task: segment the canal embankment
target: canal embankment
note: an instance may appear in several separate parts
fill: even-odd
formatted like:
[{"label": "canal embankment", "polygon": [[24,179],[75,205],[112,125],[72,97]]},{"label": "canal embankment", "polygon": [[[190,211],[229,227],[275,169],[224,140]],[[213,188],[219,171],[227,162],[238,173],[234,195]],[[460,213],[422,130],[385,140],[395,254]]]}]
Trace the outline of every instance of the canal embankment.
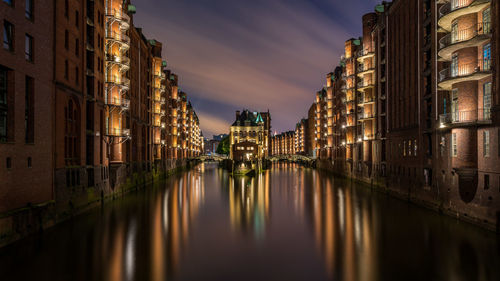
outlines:
[{"label": "canal embankment", "polygon": [[119,181],[113,184],[109,183],[102,185],[66,187],[68,186],[54,187],[54,199],[48,202],[41,204],[30,204],[25,207],[0,214],[0,248],[25,237],[44,230],[74,217],[94,208],[98,207],[107,202],[120,198],[129,193],[147,188],[153,186],[157,183],[163,181],[170,176],[174,175],[189,169],[198,164],[199,160],[191,160],[184,159],[180,160],[167,160],[149,169],[134,170],[126,171]]},{"label": "canal embankment", "polygon": [[377,173],[371,173],[371,176],[359,171],[350,163],[337,163],[327,160],[322,160],[316,159],[312,167],[361,184],[376,191],[381,192],[400,199],[437,212],[500,234],[500,214],[491,212],[490,209],[484,206],[480,206],[472,202],[466,203],[460,200],[460,194],[453,194],[458,192],[437,183],[432,186],[427,185],[409,176],[396,176],[392,175],[382,176]]}]

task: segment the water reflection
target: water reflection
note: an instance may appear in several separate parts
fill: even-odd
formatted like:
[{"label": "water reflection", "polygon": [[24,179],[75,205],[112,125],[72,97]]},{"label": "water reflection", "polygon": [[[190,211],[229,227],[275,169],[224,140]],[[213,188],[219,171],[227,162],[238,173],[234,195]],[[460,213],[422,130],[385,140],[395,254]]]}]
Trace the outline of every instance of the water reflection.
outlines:
[{"label": "water reflection", "polygon": [[372,191],[368,188],[317,171],[292,164],[281,163],[257,177],[232,177],[215,165],[200,165],[196,169],[168,179],[166,183],[139,191],[64,224],[55,227],[40,235],[0,250],[0,276],[2,280],[239,280],[464,280],[500,280],[500,248],[497,237],[493,234]]},{"label": "water reflection", "polygon": [[241,231],[244,233],[250,233],[257,239],[263,239],[266,231],[266,226],[269,222],[270,218],[270,197],[269,174],[260,174],[255,177],[249,177],[241,176],[229,177],[229,214],[231,225],[233,231]]}]

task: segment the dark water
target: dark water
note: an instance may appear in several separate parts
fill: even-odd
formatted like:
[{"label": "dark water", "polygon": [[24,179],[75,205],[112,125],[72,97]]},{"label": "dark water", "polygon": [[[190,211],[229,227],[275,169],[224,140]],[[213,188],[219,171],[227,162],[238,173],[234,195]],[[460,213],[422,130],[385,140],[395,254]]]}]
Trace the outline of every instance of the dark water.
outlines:
[{"label": "dark water", "polygon": [[291,164],[276,165],[273,169],[255,178],[233,178],[213,164],[203,164],[191,171],[170,179],[162,185],[132,194],[51,229],[40,235],[23,240],[0,251],[0,280],[455,280],[500,280],[500,241],[495,234],[380,194],[371,192],[369,188],[354,185],[350,182]]}]

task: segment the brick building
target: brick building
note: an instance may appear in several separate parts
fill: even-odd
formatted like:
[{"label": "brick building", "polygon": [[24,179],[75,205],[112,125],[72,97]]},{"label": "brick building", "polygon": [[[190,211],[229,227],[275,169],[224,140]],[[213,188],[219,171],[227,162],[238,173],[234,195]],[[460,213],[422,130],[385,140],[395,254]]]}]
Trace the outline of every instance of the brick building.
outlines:
[{"label": "brick building", "polygon": [[[52,1],[16,1],[15,5],[10,1],[0,1],[0,21],[3,26],[2,30],[3,44],[0,50],[0,184],[0,214],[30,205],[34,206],[48,202],[54,198],[53,189],[53,166],[54,146],[52,139],[54,130],[53,123],[53,117],[54,106],[52,97],[54,92],[54,68],[52,56],[55,52],[53,45],[54,36],[53,31],[54,24],[53,17]],[[0,224],[8,224],[13,223],[7,218],[1,218]]]},{"label": "brick building", "polygon": [[0,51],[0,156],[4,164],[0,166],[0,245],[6,237],[22,235],[58,220],[57,212],[70,213],[121,190],[127,181],[145,181],[160,169],[174,168],[183,164],[183,159],[198,156],[203,147],[199,119],[184,93],[178,98],[177,76],[166,69],[166,63],[162,58],[162,44],[154,40],[147,40],[142,30],[134,26],[133,17],[137,8],[127,0],[83,0],[27,1],[1,1],[0,6],[4,43]]}]

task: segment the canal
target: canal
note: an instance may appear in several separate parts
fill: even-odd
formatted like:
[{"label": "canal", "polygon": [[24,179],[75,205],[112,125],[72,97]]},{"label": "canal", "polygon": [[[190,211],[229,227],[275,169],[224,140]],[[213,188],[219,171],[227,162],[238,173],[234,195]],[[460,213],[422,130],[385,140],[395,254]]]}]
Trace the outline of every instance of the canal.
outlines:
[{"label": "canal", "polygon": [[254,178],[233,178],[215,164],[201,164],[190,171],[170,178],[156,186],[135,192],[19,242],[0,250],[0,280],[288,280],[500,280],[500,241],[495,234],[476,227],[370,190],[370,188],[293,164],[282,163]]}]

